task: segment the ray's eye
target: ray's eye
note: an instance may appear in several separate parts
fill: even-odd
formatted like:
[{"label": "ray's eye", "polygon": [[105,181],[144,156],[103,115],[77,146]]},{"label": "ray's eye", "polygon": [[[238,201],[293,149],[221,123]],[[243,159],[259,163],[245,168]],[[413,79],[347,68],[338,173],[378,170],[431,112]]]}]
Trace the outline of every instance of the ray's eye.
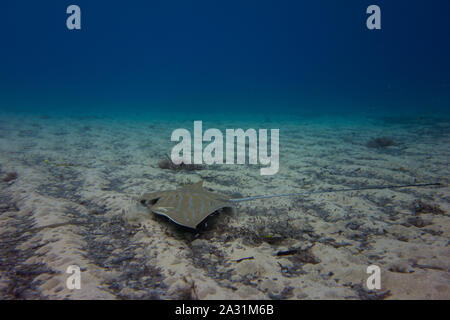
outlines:
[{"label": "ray's eye", "polygon": [[152,205],[156,204],[157,202],[160,198],[154,198],[156,199],[148,200],[148,201],[145,199],[140,200],[140,202],[143,206]]},{"label": "ray's eye", "polygon": [[156,199],[152,199],[150,202],[151,205],[153,205],[157,203],[157,201],[161,198],[154,198]]}]

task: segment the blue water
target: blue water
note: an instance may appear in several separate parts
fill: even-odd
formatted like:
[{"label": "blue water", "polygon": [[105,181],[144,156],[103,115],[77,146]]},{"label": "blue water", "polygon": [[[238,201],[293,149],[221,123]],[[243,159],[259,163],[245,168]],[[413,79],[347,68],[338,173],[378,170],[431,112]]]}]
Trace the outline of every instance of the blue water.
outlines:
[{"label": "blue water", "polygon": [[[388,112],[401,115],[415,113],[448,114],[450,103],[450,25],[448,1],[347,1],[343,4],[330,0],[310,2],[292,1],[139,1],[129,2],[83,1],[48,1],[28,2],[0,2],[0,35],[2,40],[0,78],[0,110],[53,113],[139,113],[181,112],[204,115],[227,113],[234,116],[260,113],[270,117],[289,117],[293,114],[377,113]],[[366,25],[366,7],[377,3],[381,9],[381,30],[367,30]],[[66,25],[66,7],[76,3],[81,9],[81,30],[67,30]]]}]

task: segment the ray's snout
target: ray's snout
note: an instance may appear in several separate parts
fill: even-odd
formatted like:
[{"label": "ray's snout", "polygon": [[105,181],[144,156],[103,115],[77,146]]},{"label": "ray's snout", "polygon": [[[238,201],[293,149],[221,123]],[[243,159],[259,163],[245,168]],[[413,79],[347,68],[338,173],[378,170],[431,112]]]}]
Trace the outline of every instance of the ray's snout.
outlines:
[{"label": "ray's snout", "polygon": [[150,194],[145,194],[139,198],[139,203],[144,206],[147,207],[149,207],[155,205],[160,198],[160,197],[153,196]]}]

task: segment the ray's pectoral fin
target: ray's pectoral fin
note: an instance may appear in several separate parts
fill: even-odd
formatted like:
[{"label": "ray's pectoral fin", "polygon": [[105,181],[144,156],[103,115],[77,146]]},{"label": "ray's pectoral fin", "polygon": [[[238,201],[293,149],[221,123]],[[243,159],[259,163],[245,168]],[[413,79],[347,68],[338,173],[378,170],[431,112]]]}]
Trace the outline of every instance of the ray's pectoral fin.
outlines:
[{"label": "ray's pectoral fin", "polygon": [[151,210],[155,213],[160,214],[165,214],[170,213],[174,211],[173,208],[174,207],[155,207]]},{"label": "ray's pectoral fin", "polygon": [[152,212],[166,217],[172,221],[182,226],[187,227],[192,229],[196,229],[199,224],[209,216],[215,212],[223,208],[231,206],[223,204],[224,205],[217,205],[216,207],[201,211],[200,210],[193,214],[193,213],[186,210],[177,210],[173,207],[169,207],[157,206],[152,207]]},{"label": "ray's pectoral fin", "polygon": [[152,212],[166,217],[170,219],[172,221],[180,225],[194,229],[196,228],[196,227],[199,222],[196,221],[187,216],[184,211],[179,211],[172,207],[171,207],[156,206],[152,208]]}]

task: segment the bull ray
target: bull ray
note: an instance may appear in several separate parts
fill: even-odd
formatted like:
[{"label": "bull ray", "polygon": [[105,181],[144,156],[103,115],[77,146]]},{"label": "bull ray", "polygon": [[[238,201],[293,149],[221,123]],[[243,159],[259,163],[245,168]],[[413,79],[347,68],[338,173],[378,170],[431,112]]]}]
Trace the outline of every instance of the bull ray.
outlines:
[{"label": "bull ray", "polygon": [[236,203],[276,197],[307,196],[314,194],[355,191],[377,190],[416,187],[437,186],[443,186],[439,183],[414,184],[398,185],[372,186],[355,188],[298,192],[292,193],[283,193],[254,196],[243,198],[231,198],[225,195],[210,192],[203,188],[203,180],[194,184],[185,186],[179,189],[143,194],[139,200],[142,205],[148,208],[151,212],[168,217],[172,221],[180,225],[194,229],[207,217],[216,211],[222,208],[231,207]]},{"label": "bull ray", "polygon": [[194,184],[185,186],[179,189],[143,194],[139,200],[141,204],[147,207],[154,213],[165,216],[177,224],[191,228],[196,228],[198,224],[204,220],[205,218],[221,208],[230,207],[234,205],[230,202],[230,198],[224,195],[210,192],[203,188],[203,181]]}]

